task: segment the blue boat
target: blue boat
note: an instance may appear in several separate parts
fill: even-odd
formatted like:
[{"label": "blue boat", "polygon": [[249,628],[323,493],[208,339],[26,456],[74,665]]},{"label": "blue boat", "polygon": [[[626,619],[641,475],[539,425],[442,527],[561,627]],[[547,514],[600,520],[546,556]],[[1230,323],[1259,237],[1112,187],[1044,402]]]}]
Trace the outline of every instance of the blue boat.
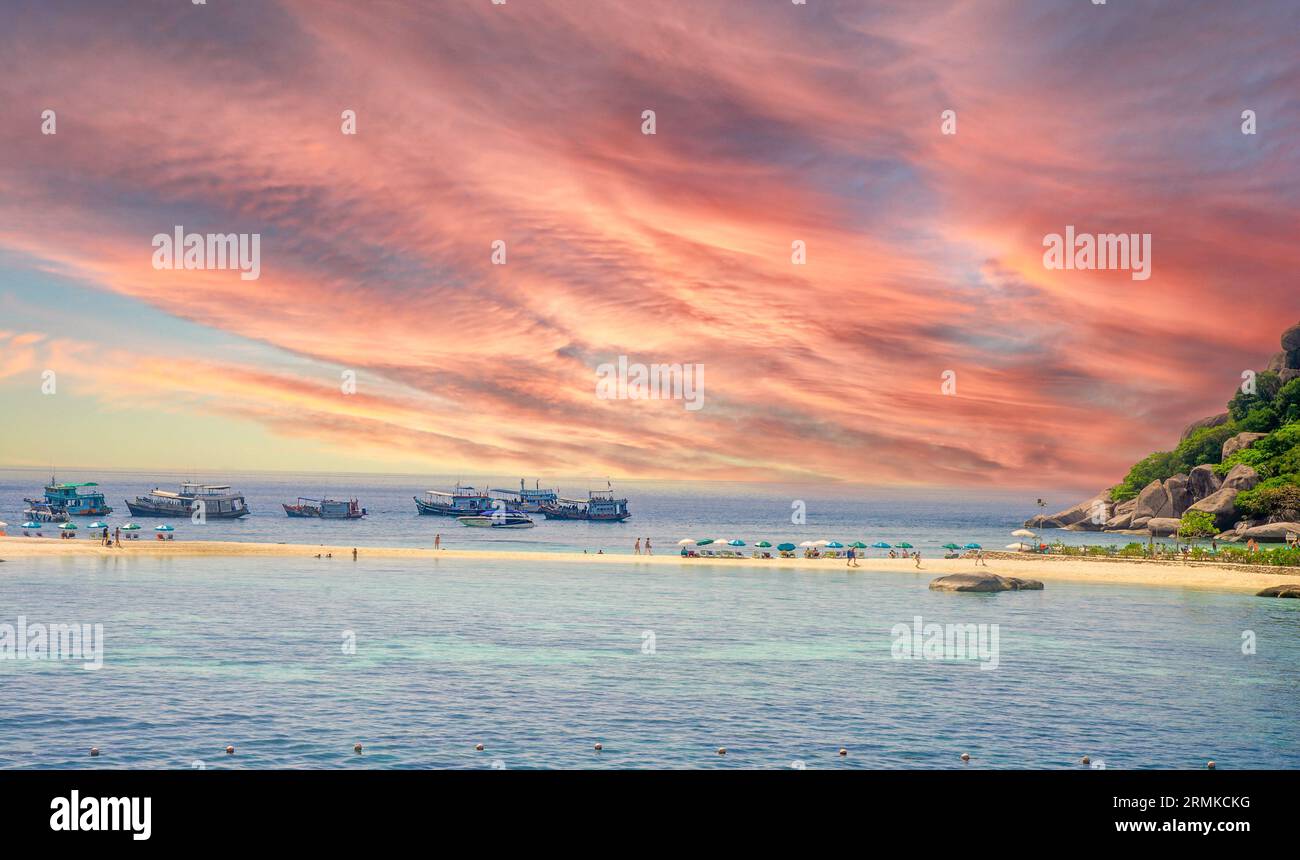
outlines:
[{"label": "blue boat", "polygon": [[50,483],[44,487],[44,499],[24,498],[29,507],[23,512],[31,521],[46,522],[66,522],[70,516],[108,516],[114,509],[107,504],[103,493],[98,491],[81,492],[84,488],[97,487],[96,482],[66,483],[56,483],[52,477]]},{"label": "blue boat", "polygon": [[587,499],[575,499],[559,498],[556,503],[543,507],[542,512],[547,520],[581,520],[597,522],[622,522],[631,516],[626,498],[615,498],[612,488],[604,491],[589,491]]},{"label": "blue boat", "polygon": [[494,510],[493,499],[487,494],[469,486],[463,486],[458,483],[451,492],[427,490],[424,498],[414,497],[418,513],[422,515],[460,516],[471,515]]},{"label": "blue boat", "polygon": [[503,499],[516,510],[529,513],[535,513],[542,512],[545,506],[557,504],[558,500],[558,493],[553,489],[541,490],[539,481],[535,481],[535,488],[531,489],[526,488],[524,481],[521,477],[519,490],[493,488],[492,492],[507,497]]}]

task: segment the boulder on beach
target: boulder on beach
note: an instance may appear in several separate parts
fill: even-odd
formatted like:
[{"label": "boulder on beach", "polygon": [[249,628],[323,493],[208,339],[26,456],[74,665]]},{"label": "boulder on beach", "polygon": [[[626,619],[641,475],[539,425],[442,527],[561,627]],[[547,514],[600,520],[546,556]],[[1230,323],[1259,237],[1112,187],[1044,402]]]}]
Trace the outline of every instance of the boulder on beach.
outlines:
[{"label": "boulder on beach", "polygon": [[1169,517],[1181,517],[1187,508],[1196,500],[1192,497],[1189,487],[1189,476],[1184,474],[1177,474],[1167,479],[1164,483],[1165,491],[1170,500],[1171,510]]},{"label": "boulder on beach", "polygon": [[1238,540],[1248,540],[1252,539],[1263,542],[1285,542],[1288,534],[1300,535],[1300,523],[1292,522],[1275,522],[1252,526],[1235,532]]},{"label": "boulder on beach", "polygon": [[1146,527],[1150,534],[1157,537],[1175,535],[1181,525],[1180,518],[1152,518],[1146,523]]},{"label": "boulder on beach", "polygon": [[1134,521],[1156,517],[1167,517],[1172,515],[1172,505],[1169,495],[1161,481],[1155,480],[1149,484],[1138,494],[1133,517]]},{"label": "boulder on beach", "polygon": [[1300,598],[1300,584],[1290,583],[1292,584],[1283,584],[1269,587],[1257,592],[1255,596],[1263,597],[1284,598]]},{"label": "boulder on beach", "polygon": [[1096,525],[1097,531],[1111,515],[1108,491],[1050,516],[1038,515],[1027,520],[1024,525],[1027,528],[1065,528],[1086,521],[1100,520]]},{"label": "boulder on beach", "polygon": [[961,592],[973,592],[984,593],[1017,590],[1041,590],[1045,587],[1041,581],[1011,577],[1006,577],[985,573],[959,573],[936,578],[929,583],[930,590]]},{"label": "boulder on beach", "polygon": [[1237,520],[1237,511],[1234,503],[1239,490],[1234,488],[1224,487],[1191,506],[1188,511],[1199,511],[1209,513],[1214,517],[1216,528],[1226,530]]},{"label": "boulder on beach", "polygon": [[1128,529],[1132,527],[1133,514],[1130,512],[1117,514],[1107,521],[1104,527],[1104,531],[1118,531]]},{"label": "boulder on beach", "polygon": [[1197,431],[1201,429],[1216,427],[1226,423],[1230,420],[1230,414],[1226,412],[1220,414],[1200,419],[1189,424],[1184,430],[1179,441],[1181,442],[1186,440]]},{"label": "boulder on beach", "polygon": [[1226,460],[1230,456],[1240,450],[1251,447],[1258,440],[1267,437],[1267,433],[1242,432],[1228,439],[1223,443],[1222,450],[1222,459]]},{"label": "boulder on beach", "polygon": [[1193,498],[1193,503],[1201,500],[1215,492],[1221,488],[1222,481],[1214,471],[1214,466],[1209,464],[1203,464],[1192,469],[1188,478],[1188,489]]},{"label": "boulder on beach", "polygon": [[1244,491],[1252,489],[1258,484],[1260,479],[1255,469],[1245,464],[1238,464],[1229,471],[1222,484],[1220,489],[1233,489],[1239,491]]}]

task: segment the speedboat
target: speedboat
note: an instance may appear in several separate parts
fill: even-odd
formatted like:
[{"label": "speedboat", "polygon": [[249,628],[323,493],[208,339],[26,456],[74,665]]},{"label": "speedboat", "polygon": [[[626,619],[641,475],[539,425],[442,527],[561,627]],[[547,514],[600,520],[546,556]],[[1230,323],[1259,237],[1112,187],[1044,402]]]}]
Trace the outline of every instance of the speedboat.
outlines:
[{"label": "speedboat", "polygon": [[491,513],[456,517],[462,525],[473,527],[518,529],[535,527],[535,523],[528,515],[520,511],[508,510],[498,510]]}]

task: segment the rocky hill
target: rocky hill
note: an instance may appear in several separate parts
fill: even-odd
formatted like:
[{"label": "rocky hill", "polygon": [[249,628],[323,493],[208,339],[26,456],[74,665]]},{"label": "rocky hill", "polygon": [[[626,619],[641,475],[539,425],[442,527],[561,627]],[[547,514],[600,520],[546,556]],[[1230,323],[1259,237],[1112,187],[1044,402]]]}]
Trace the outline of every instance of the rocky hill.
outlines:
[{"label": "rocky hill", "polygon": [[1233,396],[1226,412],[1195,421],[1185,429],[1174,451],[1156,452],[1134,466],[1122,482],[1056,514],[1033,517],[1024,524],[1029,527],[1161,536],[1194,532],[1226,541],[1280,541],[1300,529],[1300,444],[1300,327],[1299,323],[1282,334],[1280,352]]}]

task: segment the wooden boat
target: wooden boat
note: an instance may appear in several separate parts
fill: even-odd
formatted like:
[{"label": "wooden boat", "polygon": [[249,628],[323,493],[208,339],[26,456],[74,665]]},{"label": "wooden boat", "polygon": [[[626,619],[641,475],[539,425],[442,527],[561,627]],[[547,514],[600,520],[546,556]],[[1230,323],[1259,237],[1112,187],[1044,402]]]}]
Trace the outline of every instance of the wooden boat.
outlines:
[{"label": "wooden boat", "polygon": [[325,499],[321,500],[299,497],[296,504],[281,504],[287,516],[294,518],[347,519],[359,519],[367,514],[366,509],[361,507],[357,499],[343,500]]},{"label": "wooden boat", "polygon": [[451,492],[428,490],[424,498],[414,497],[418,513],[424,515],[437,515],[458,517],[492,511],[494,507],[490,496],[469,486],[463,486],[458,483]]},{"label": "wooden boat", "polygon": [[615,498],[612,489],[603,491],[589,491],[588,499],[573,499],[561,498],[554,504],[543,507],[542,512],[547,520],[581,520],[597,522],[622,522],[631,516],[626,498]]},{"label": "wooden boat", "polygon": [[178,493],[156,488],[146,495],[137,497],[134,501],[128,500],[127,505],[132,515],[158,517],[188,517],[201,504],[207,519],[236,519],[248,515],[250,511],[242,494],[233,492],[229,485],[206,485],[190,482],[182,483]]},{"label": "wooden boat", "polygon": [[50,483],[44,487],[44,499],[24,499],[28,506],[24,513],[30,520],[44,522],[66,522],[70,516],[106,516],[112,513],[113,508],[107,504],[103,493],[98,491],[81,492],[84,488],[97,487],[96,482],[66,483],[56,483],[52,477]]}]

